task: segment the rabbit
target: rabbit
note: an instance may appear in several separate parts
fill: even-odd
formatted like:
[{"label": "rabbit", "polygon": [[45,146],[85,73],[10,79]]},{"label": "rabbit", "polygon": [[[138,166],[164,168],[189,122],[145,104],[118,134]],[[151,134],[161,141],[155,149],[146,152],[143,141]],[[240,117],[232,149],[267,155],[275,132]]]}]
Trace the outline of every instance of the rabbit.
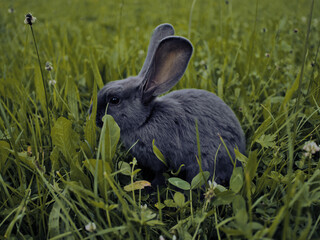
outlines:
[{"label": "rabbit", "polygon": [[[146,58],[142,68],[138,75],[121,80],[109,82],[98,92],[97,101],[96,126],[103,127],[102,117],[107,113],[112,116],[120,128],[120,137],[125,147],[130,148],[132,155],[136,158],[146,180],[150,180],[153,187],[166,184],[163,173],[169,169],[176,171],[184,164],[178,176],[189,182],[199,173],[197,135],[195,123],[197,119],[201,151],[201,161],[202,170],[210,172],[210,177],[214,176],[214,181],[219,184],[228,185],[234,166],[227,151],[222,142],[221,137],[234,161],[234,148],[238,148],[241,153],[245,153],[245,137],[239,122],[233,111],[216,95],[208,91],[197,89],[186,89],[173,91],[160,97],[159,96],[170,90],[183,76],[193,52],[193,47],[188,39],[174,35],[174,30],[171,24],[162,24],[155,28],[150,41]],[[152,141],[165,157],[167,166],[157,158],[153,151]],[[241,166],[241,162],[237,162],[236,166]]]}]

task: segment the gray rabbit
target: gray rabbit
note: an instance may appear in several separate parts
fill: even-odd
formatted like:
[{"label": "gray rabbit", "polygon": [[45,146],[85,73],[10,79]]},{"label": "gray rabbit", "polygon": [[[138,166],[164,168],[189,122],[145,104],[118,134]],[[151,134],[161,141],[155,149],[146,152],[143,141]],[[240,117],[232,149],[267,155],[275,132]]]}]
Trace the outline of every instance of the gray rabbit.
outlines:
[{"label": "gray rabbit", "polygon": [[[222,138],[235,162],[234,148],[238,148],[241,153],[245,153],[245,137],[239,122],[231,109],[218,97],[214,94],[204,90],[194,89],[177,90],[163,96],[157,97],[170,90],[183,76],[193,52],[193,47],[189,40],[182,37],[174,36],[174,28],[169,24],[162,24],[155,29],[151,38],[146,59],[138,76],[130,77],[126,79],[109,82],[99,91],[98,96],[96,122],[97,126],[102,127],[102,118],[107,107],[107,113],[113,116],[120,128],[122,141],[127,148],[132,147],[131,152],[136,158],[146,179],[151,181],[153,187],[164,184],[164,178],[163,174],[168,168],[177,171],[182,164],[186,165],[181,168],[180,177],[190,182],[199,171],[199,165],[197,161],[198,151],[195,123],[197,119],[201,150],[202,170],[210,172],[211,176],[215,175],[215,181],[220,184],[227,185],[234,167],[229,155],[220,138]],[[152,144],[155,139],[155,144],[165,157],[168,166],[164,165],[154,154]],[[242,166],[238,161],[236,166]]]}]

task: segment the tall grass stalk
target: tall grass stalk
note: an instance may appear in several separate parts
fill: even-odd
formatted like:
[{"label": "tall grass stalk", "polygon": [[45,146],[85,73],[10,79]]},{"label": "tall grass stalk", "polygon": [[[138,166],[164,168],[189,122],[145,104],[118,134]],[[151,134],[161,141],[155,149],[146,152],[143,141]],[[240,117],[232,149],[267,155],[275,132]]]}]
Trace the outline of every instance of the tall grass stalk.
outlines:
[{"label": "tall grass stalk", "polygon": [[[298,95],[294,106],[293,113],[294,115],[299,107],[302,91],[302,84],[304,72],[306,57],[308,52],[309,38],[311,26],[311,22],[313,13],[314,4],[314,0],[312,0],[310,8],[310,10],[308,18],[307,33],[304,46],[304,51],[303,56],[300,73],[299,79],[299,83],[297,91],[298,91]],[[298,114],[296,114],[293,125],[294,129],[292,139],[293,137],[293,142],[291,143],[295,144],[295,142],[297,131],[297,124]]]},{"label": "tall grass stalk", "polygon": [[[9,136],[9,140],[6,135],[5,137],[6,139],[9,143],[12,150],[13,149],[14,153],[14,157],[15,156],[17,160],[19,160],[18,150],[17,149],[16,144],[13,140],[13,134],[11,130],[11,126],[10,126],[8,118],[7,118],[3,107],[1,101],[0,102],[0,117],[1,115],[3,120],[4,118],[5,125],[7,129]],[[22,182],[23,177],[21,171],[20,161],[16,161],[15,162],[17,166],[17,171],[20,183],[21,182]]]},{"label": "tall grass stalk", "polygon": [[36,51],[38,62],[41,74],[42,81],[43,83],[45,96],[46,104],[47,115],[48,123],[49,134],[50,150],[52,150],[52,141],[50,136],[51,132],[51,125],[49,115],[48,97],[47,94],[47,85],[44,79],[44,76],[41,63],[40,57],[36,40],[34,32],[32,25],[33,24],[29,24],[31,31],[33,39],[34,44]]},{"label": "tall grass stalk", "polygon": [[[249,41],[250,46],[248,60],[247,76],[249,76],[249,74],[251,71],[252,61],[254,54],[255,45],[256,37],[256,32],[258,17],[258,12],[259,0],[256,0],[255,12],[255,16],[253,30],[250,39],[250,43]],[[253,90],[255,89],[255,85],[252,78],[251,82]]]},{"label": "tall grass stalk", "polygon": [[318,44],[317,51],[314,57],[314,60],[313,65],[314,63],[313,69],[311,74],[311,78],[309,83],[307,95],[309,95],[311,89],[312,83],[313,80],[314,82],[314,73],[316,68],[317,60],[319,54],[320,46],[320,41],[319,39]]},{"label": "tall grass stalk", "polygon": [[197,0],[193,0],[190,10],[189,18],[188,31],[188,37],[190,40],[191,36],[192,20],[193,11]]},{"label": "tall grass stalk", "polygon": [[294,151],[294,140],[291,132],[290,123],[291,122],[287,117],[286,127],[288,138],[288,162],[287,167],[288,165],[287,171],[288,181],[288,185],[286,193],[287,193],[286,196],[284,208],[285,214],[284,218],[283,233],[283,239],[287,239],[288,235],[289,223],[290,218],[289,217],[289,204],[292,197],[293,192],[292,190],[293,186],[291,177],[292,177],[293,172],[293,168],[294,156],[293,157]]}]

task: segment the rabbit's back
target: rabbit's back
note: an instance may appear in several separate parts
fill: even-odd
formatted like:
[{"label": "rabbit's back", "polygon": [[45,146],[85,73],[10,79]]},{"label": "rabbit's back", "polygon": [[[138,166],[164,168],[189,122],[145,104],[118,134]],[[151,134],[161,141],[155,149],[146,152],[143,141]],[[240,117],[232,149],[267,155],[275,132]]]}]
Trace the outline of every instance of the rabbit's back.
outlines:
[{"label": "rabbit's back", "polygon": [[196,89],[185,89],[183,90],[174,91],[162,97],[162,99],[170,99],[171,102],[177,101],[185,113],[185,118],[189,119],[190,125],[192,121],[193,123],[191,127],[195,127],[195,118],[198,122],[199,132],[200,137],[205,142],[201,145],[208,145],[217,138],[220,143],[220,135],[222,139],[230,144],[234,145],[230,150],[237,146],[241,152],[245,152],[245,140],[243,131],[236,116],[229,106],[213,93],[204,90]]},{"label": "rabbit's back", "polygon": [[190,159],[185,162],[190,164],[188,180],[191,180],[193,176],[197,174],[199,168],[190,165],[198,164],[195,157],[198,155],[198,147],[194,140],[196,140],[195,121],[198,120],[198,129],[200,142],[202,163],[202,170],[211,172],[211,176],[215,170],[216,181],[220,183],[228,181],[232,173],[233,167],[232,162],[228,153],[221,140],[221,137],[234,161],[234,148],[238,148],[240,152],[245,153],[245,139],[243,131],[237,118],[233,111],[216,95],[207,91],[198,89],[186,89],[172,92],[162,97],[163,100],[168,100],[174,102],[178,102],[184,113],[182,116],[186,119],[180,121],[184,123],[179,131],[184,136],[186,131],[190,134],[181,138],[181,144],[189,148],[189,154],[182,159]]},{"label": "rabbit's back", "polygon": [[194,176],[199,172],[199,168],[197,160],[198,151],[195,120],[198,120],[198,129],[200,141],[202,165],[202,170],[211,172],[211,176],[215,170],[216,181],[219,183],[229,179],[232,173],[233,166],[229,156],[219,137],[223,139],[232,157],[234,158],[233,148],[238,147],[243,154],[245,150],[245,144],[244,135],[239,123],[235,115],[229,107],[218,97],[212,93],[204,90],[194,89],[186,89],[172,92],[154,100],[152,111],[146,122],[134,131],[127,132],[124,137],[128,147],[132,146],[135,141],[139,139],[138,143],[132,148],[133,154],[141,161],[142,165],[154,170],[159,170],[163,167],[161,163],[155,156],[153,152],[151,143],[155,138],[155,144],[163,154],[168,162],[169,167],[176,171],[178,170],[182,163],[185,165],[186,180],[191,181]]}]

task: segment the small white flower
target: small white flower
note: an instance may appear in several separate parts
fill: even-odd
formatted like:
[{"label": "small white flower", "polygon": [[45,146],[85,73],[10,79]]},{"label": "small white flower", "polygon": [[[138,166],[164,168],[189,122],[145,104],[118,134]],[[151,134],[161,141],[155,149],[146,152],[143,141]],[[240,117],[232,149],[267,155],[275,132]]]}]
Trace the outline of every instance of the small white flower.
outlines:
[{"label": "small white flower", "polygon": [[209,187],[214,189],[217,185],[217,184],[214,180],[212,184],[211,180],[210,180],[208,181]]},{"label": "small white flower", "polygon": [[161,234],[159,237],[159,240],[165,240],[165,239]]},{"label": "small white flower", "polygon": [[56,84],[56,80],[53,79],[49,81],[49,85],[54,86]]},{"label": "small white flower", "polygon": [[142,210],[146,210],[147,208],[147,204],[142,205],[140,206]]},{"label": "small white flower", "polygon": [[139,49],[138,54],[141,58],[142,55],[143,57],[145,53],[144,50],[140,50]]},{"label": "small white flower", "polygon": [[201,60],[199,64],[202,65],[206,65],[206,64],[205,60]]},{"label": "small white flower", "polygon": [[177,239],[176,235],[173,235],[172,240],[177,240]]},{"label": "small white flower", "polygon": [[52,64],[51,62],[46,62],[45,66],[45,70],[50,71],[54,70],[53,69]]},{"label": "small white flower", "polygon": [[204,193],[205,198],[208,202],[209,201],[215,196],[215,192],[214,191],[217,185],[218,184],[214,181],[212,182],[209,180],[208,182],[209,188],[208,188],[206,193]]},{"label": "small white flower", "polygon": [[90,232],[94,232],[96,230],[96,226],[94,222],[90,222],[86,225],[85,226],[86,231]]},{"label": "small white flower", "polygon": [[36,21],[36,17],[33,17],[31,13],[29,13],[25,15],[25,19],[24,22],[25,24],[29,24],[30,26]]},{"label": "small white flower", "polygon": [[313,141],[309,141],[305,143],[303,147],[303,150],[305,150],[304,156],[307,157],[311,158],[313,154],[314,154],[319,151],[320,151],[320,147]]},{"label": "small white flower", "polygon": [[8,11],[10,13],[14,13],[14,9],[13,8],[9,8]]}]

